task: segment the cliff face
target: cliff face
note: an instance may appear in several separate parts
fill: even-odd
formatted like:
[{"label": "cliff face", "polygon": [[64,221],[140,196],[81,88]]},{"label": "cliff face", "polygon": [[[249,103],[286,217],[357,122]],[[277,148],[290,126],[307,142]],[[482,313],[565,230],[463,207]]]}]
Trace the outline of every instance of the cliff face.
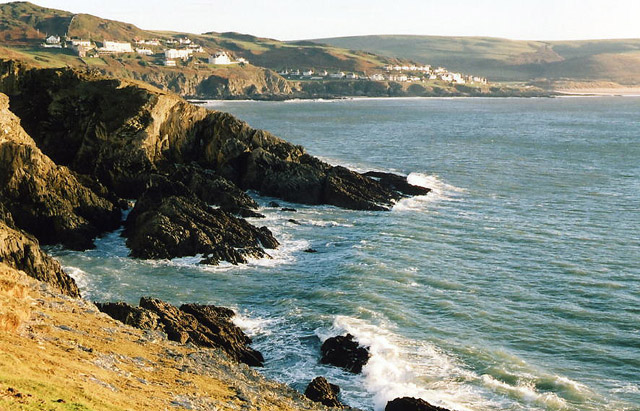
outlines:
[{"label": "cliff face", "polygon": [[196,163],[205,168],[214,170],[244,189],[256,189],[262,193],[298,202],[314,204],[332,204],[348,208],[378,210],[387,209],[399,196],[376,181],[345,169],[338,170],[306,154],[303,148],[288,143],[262,130],[256,130],[231,115],[194,106],[175,95],[148,86],[67,69],[33,69],[19,74],[10,84],[17,84],[17,90],[12,89],[11,108],[21,119],[25,128],[41,149],[55,161],[80,173],[94,176],[119,195],[134,198],[140,195],[152,174],[161,172],[173,163]]},{"label": "cliff face", "polygon": [[104,231],[114,229],[120,222],[120,212],[113,204],[82,185],[67,168],[56,165],[52,160],[42,153],[27,133],[22,129],[19,119],[8,110],[8,97],[0,93],[0,201],[11,214],[16,226],[34,235],[44,244],[62,243],[71,248],[82,249],[91,247],[93,237]]}]

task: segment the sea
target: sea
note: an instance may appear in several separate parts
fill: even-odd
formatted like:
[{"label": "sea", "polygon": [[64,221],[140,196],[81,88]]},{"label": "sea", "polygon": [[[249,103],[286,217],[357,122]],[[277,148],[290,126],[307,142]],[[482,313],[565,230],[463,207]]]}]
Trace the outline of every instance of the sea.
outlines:
[{"label": "sea", "polygon": [[[418,397],[452,410],[640,410],[640,97],[570,97],[532,99],[500,98],[421,98],[267,102],[247,101],[209,101],[206,107],[227,112],[298,145],[329,163],[361,171],[378,170],[404,174],[411,183],[433,189],[427,196],[402,199],[388,212],[351,211],[334,207],[293,204],[252,193],[266,219],[251,219],[252,223],[269,227],[282,244],[268,259],[253,260],[247,265],[202,266],[197,257],[158,261],[132,260],[119,231],[96,240],[97,248],[83,253],[53,248],[54,255],[77,281],[86,299],[137,303],[141,296],[154,296],[176,304],[194,302],[232,307],[237,312],[236,323],[253,338],[253,346],[267,358],[261,373],[302,391],[316,375],[340,386],[344,403],[365,410],[382,411],[388,401],[401,396]],[[328,337],[351,332],[373,355],[360,376],[319,363],[321,343]],[[274,200],[296,212],[267,207]]]}]

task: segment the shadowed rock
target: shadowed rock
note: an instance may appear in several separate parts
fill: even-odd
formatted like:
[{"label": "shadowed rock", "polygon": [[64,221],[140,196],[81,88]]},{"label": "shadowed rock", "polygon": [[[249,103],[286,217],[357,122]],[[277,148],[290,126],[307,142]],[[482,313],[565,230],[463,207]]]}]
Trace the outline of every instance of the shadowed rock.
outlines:
[{"label": "shadowed rock", "polygon": [[121,322],[136,328],[152,330],[159,330],[164,331],[164,328],[157,314],[147,309],[135,306],[122,302],[109,302],[105,303],[94,303],[100,311]]},{"label": "shadowed rock", "polygon": [[61,243],[70,248],[77,249],[84,249],[93,247],[93,238],[102,232],[114,229],[119,225],[121,212],[116,206],[81,184],[67,168],[56,165],[52,160],[41,152],[29,135],[22,129],[19,119],[8,110],[8,98],[0,93],[0,201],[12,215],[16,226],[35,236],[42,244],[52,244]]},{"label": "shadowed rock", "polygon": [[319,402],[328,407],[338,407],[342,408],[345,406],[339,401],[338,396],[340,389],[337,385],[331,384],[323,377],[316,377],[307,387],[304,393],[306,397],[315,402]]},{"label": "shadowed rock", "polygon": [[391,173],[371,171],[370,172],[364,173],[364,175],[375,179],[381,184],[387,188],[410,196],[418,196],[427,195],[431,190],[431,189],[419,186],[413,185],[408,182],[406,177]]},{"label": "shadowed rock", "polygon": [[275,248],[280,244],[266,227],[257,228],[246,221],[235,217],[229,213],[219,209],[213,209],[199,199],[186,187],[180,183],[172,182],[161,176],[154,176],[148,189],[139,199],[127,219],[124,234],[127,238],[127,243],[133,257],[157,259],[181,257],[202,254],[206,257],[202,261],[209,264],[217,264],[221,261],[227,261],[233,264],[245,263],[249,257],[256,258],[268,257],[263,248]]},{"label": "shadowed rock", "polygon": [[451,411],[441,407],[434,406],[423,400],[409,397],[405,397],[401,398],[397,398],[387,403],[384,411]]},{"label": "shadowed rock", "polygon": [[343,368],[348,371],[357,374],[361,372],[363,366],[369,361],[370,354],[367,348],[360,346],[351,333],[344,336],[338,336],[329,338],[322,344],[321,349],[322,355],[321,364],[329,364]]}]

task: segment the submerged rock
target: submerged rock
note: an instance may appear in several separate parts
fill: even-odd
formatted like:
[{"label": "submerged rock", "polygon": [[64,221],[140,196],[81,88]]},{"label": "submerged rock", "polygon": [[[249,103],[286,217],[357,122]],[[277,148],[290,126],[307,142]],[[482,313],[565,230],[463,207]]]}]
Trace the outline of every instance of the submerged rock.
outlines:
[{"label": "submerged rock", "polygon": [[249,347],[251,339],[243,333],[240,328],[233,324],[232,319],[235,313],[227,308],[210,305],[186,304],[179,308],[158,299],[143,297],[140,301],[139,307],[120,302],[116,303],[95,303],[99,310],[119,321],[137,328],[164,332],[169,340],[175,341],[183,344],[190,343],[200,347],[219,348],[229,355],[233,360],[253,366],[262,366],[264,359],[261,353]]},{"label": "submerged rock", "polygon": [[434,406],[425,401],[421,399],[407,397],[397,398],[387,403],[384,411],[451,411],[441,407]]},{"label": "submerged rock", "polygon": [[306,397],[315,402],[319,402],[328,407],[338,407],[343,408],[344,406],[337,397],[341,389],[337,385],[331,384],[323,377],[316,377],[307,387],[304,393]]},{"label": "submerged rock", "polygon": [[257,228],[246,221],[235,217],[229,213],[219,209],[213,209],[197,197],[181,183],[172,182],[161,176],[154,176],[151,181],[151,185],[139,199],[127,219],[124,234],[127,238],[127,245],[131,250],[131,255],[135,257],[157,259],[190,256],[202,253],[205,257],[202,261],[208,264],[218,264],[221,260],[235,264],[247,262],[247,258],[257,258],[268,257],[263,248],[275,248],[280,244],[266,227]]},{"label": "submerged rock", "polygon": [[321,349],[322,354],[321,363],[334,365],[356,374],[360,373],[364,365],[368,362],[370,355],[368,348],[360,346],[358,342],[354,340],[353,335],[349,334],[345,336],[338,336],[329,338],[322,344]]}]

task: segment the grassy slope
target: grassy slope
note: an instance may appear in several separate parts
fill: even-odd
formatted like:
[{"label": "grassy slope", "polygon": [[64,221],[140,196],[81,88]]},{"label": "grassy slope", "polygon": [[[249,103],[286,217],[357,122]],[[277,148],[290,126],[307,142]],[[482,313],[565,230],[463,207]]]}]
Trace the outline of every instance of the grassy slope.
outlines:
[{"label": "grassy slope", "polygon": [[484,75],[494,80],[504,80],[526,81],[539,78],[578,80],[601,80],[618,82],[624,84],[640,84],[640,39],[548,42],[530,41],[519,41],[495,38],[475,37],[399,36],[359,36],[316,40],[317,42],[342,47],[357,48],[389,56],[407,58],[434,65],[441,65],[457,71]]}]

